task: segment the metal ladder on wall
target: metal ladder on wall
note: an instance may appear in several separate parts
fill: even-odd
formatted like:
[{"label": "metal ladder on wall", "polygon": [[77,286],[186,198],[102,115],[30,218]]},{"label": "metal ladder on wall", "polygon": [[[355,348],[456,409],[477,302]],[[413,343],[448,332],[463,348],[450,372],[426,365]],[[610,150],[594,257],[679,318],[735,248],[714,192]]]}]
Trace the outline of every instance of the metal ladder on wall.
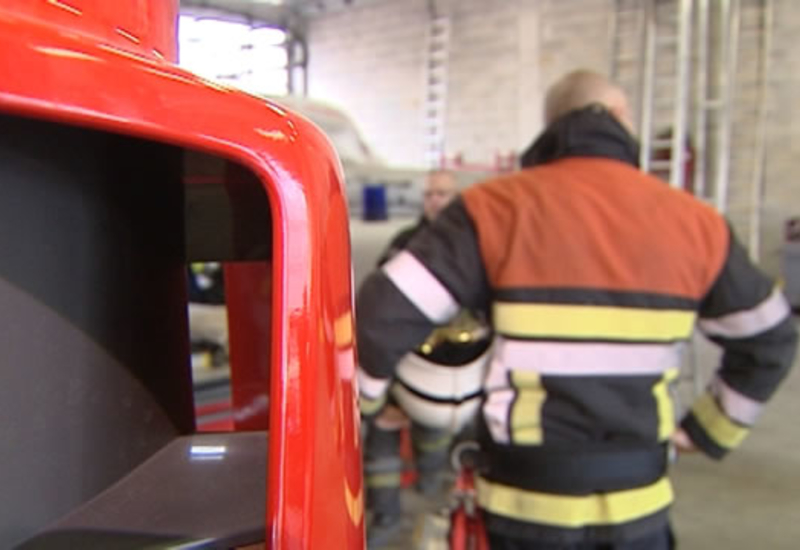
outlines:
[{"label": "metal ladder on wall", "polygon": [[430,7],[430,21],[427,36],[426,71],[424,113],[425,145],[425,161],[429,168],[439,168],[443,161],[445,153],[445,127],[447,107],[447,90],[450,47],[451,19],[449,15],[438,13],[432,3]]},{"label": "metal ladder on wall", "polygon": [[[729,70],[734,76],[728,81],[729,97],[722,93],[721,97],[728,100],[737,113],[748,111],[753,115],[743,132],[736,127],[739,118],[731,115],[725,136],[737,155],[726,155],[724,169],[714,174],[717,189],[723,190],[717,195],[716,206],[726,213],[747,247],[751,259],[757,262],[761,259],[761,236],[767,153],[767,132],[770,116],[769,85],[771,74],[772,37],[774,22],[774,0],[734,0],[724,3],[723,18],[727,24],[725,34],[730,46],[725,61],[730,66]],[[729,176],[734,185],[726,186]]]},{"label": "metal ladder on wall", "polygon": [[[611,32],[611,77],[624,87],[633,103],[642,146],[641,165],[643,169],[657,173],[677,188],[686,188],[689,182],[696,196],[712,204],[724,214],[733,207],[747,210],[750,217],[748,244],[752,256],[759,259],[758,235],[765,151],[765,131],[768,118],[768,87],[775,0],[615,0],[615,10]],[[757,72],[757,89],[753,105],[737,105],[757,111],[753,161],[748,171],[751,178],[745,204],[732,202],[728,184],[731,178],[731,149],[735,141],[733,133],[740,81],[739,51],[759,51],[758,67],[746,67]],[[744,27],[742,21],[744,9],[758,14],[756,26]],[[688,142],[691,146],[693,169],[690,173],[680,167],[685,163]],[[759,35],[754,39],[741,41],[740,35],[748,31]]]},{"label": "metal ladder on wall", "polygon": [[[697,90],[707,90],[706,74],[708,58],[707,39],[701,28],[707,28],[708,0],[701,0],[696,4],[691,0],[615,0],[615,14],[611,29],[612,78],[627,91],[639,130],[641,168],[666,180],[672,187],[684,189],[689,187],[701,197],[705,197],[705,135],[700,135],[701,141],[696,143],[689,138],[691,129],[693,138],[706,129],[708,110],[718,107]],[[690,383],[695,396],[703,391],[704,381],[697,358],[696,343],[690,342],[687,347],[681,379]],[[693,60],[692,44],[693,16],[697,16],[698,38]],[[693,173],[689,174],[686,168],[690,154],[694,165]],[[695,81],[695,97],[690,97],[693,77]],[[690,109],[694,117],[690,123]],[[694,185],[688,186],[691,177]]]},{"label": "metal ladder on wall", "polygon": [[[616,0],[611,30],[612,78],[628,92],[639,127],[641,146],[640,164],[643,169],[660,176],[677,188],[687,188],[725,214],[732,206],[729,199],[728,186],[731,175],[731,154],[737,78],[742,2],[760,10],[760,49],[756,139],[748,206],[749,251],[757,261],[759,253],[760,209],[763,190],[767,112],[767,85],[773,16],[772,0]],[[695,345],[689,345],[685,377],[690,379],[695,395],[702,391],[704,381],[697,364]],[[684,166],[691,153],[691,172]]]},{"label": "metal ladder on wall", "polygon": [[[723,213],[727,211],[731,142],[738,62],[741,0],[615,0],[615,14],[612,25],[612,78],[622,84],[634,102],[642,146],[641,167],[662,176],[674,187],[686,188],[690,176],[694,194],[712,203]],[[681,168],[686,160],[687,144],[691,142],[694,166],[691,174]],[[767,12],[771,0],[760,0]]]},{"label": "metal ladder on wall", "polygon": [[643,170],[656,173],[678,188],[684,188],[686,183],[684,164],[687,154],[691,58],[692,0],[617,0],[612,37],[612,78],[624,87],[635,104],[634,110],[638,124],[641,144],[640,163]]}]

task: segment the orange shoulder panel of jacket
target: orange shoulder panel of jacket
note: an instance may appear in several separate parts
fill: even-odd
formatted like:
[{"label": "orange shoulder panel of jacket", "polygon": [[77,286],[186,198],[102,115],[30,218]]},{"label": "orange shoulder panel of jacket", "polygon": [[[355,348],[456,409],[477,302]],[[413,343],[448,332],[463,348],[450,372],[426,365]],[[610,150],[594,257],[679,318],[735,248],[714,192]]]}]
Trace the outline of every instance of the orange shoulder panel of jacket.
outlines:
[{"label": "orange shoulder panel of jacket", "polygon": [[[682,239],[694,239],[693,243],[695,247],[692,251],[696,259],[702,267],[702,273],[699,280],[700,286],[699,298],[703,297],[708,293],[720,274],[729,256],[732,235],[726,220],[714,207],[698,199],[686,191],[667,188],[675,203],[675,210],[680,223],[676,227],[683,227],[686,234],[676,236],[680,243]],[[659,184],[663,184],[661,180],[649,175],[643,174],[646,178],[654,180]]]},{"label": "orange shoulder panel of jacket", "polygon": [[684,192],[673,190],[665,183],[619,161],[597,158],[569,158],[487,181],[465,191],[463,195],[466,208],[475,225],[481,252],[490,282],[494,288],[585,288],[655,292],[695,298],[703,297],[715,279],[727,257],[729,232],[723,218],[712,209]]},{"label": "orange shoulder panel of jacket", "polygon": [[462,198],[467,212],[475,227],[479,247],[490,284],[496,286],[498,266],[504,265],[504,259],[510,251],[511,226],[502,222],[515,215],[517,195],[516,188],[531,178],[527,170],[490,179],[475,185],[462,192]]}]

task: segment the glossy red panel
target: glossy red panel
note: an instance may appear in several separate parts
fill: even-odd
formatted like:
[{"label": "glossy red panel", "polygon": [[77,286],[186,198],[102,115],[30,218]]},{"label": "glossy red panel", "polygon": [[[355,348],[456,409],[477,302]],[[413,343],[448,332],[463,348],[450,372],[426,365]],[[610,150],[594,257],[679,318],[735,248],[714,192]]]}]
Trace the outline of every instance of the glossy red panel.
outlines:
[{"label": "glossy red panel", "polygon": [[[264,101],[208,82],[154,58],[143,57],[149,47],[169,47],[163,38],[171,22],[159,27],[156,18],[174,19],[174,1],[76,0],[71,6],[97,15],[73,24],[78,33],[68,31],[70,11],[42,0],[7,0],[0,4],[0,65],[4,74],[15,76],[0,81],[0,111],[130,135],[201,151],[232,160],[255,175],[266,191],[271,206],[272,263],[241,273],[234,268],[231,284],[243,286],[233,290],[232,340],[246,343],[232,358],[247,365],[237,372],[252,381],[269,369],[269,386],[262,389],[269,398],[269,450],[267,539],[273,548],[311,549],[328,548],[364,548],[361,467],[353,369],[355,362],[352,339],[352,301],[347,212],[339,163],[327,139],[309,122]],[[102,8],[114,4],[119,26],[126,24],[141,34],[139,47],[109,35]],[[267,275],[257,269],[270,269],[271,301],[260,305],[255,293]],[[241,306],[251,298],[250,312],[259,311],[259,322],[244,320]],[[263,307],[269,308],[269,338],[260,335]],[[268,345],[269,365],[248,362]],[[245,349],[252,342],[258,351]]]},{"label": "glossy red panel", "polygon": [[229,263],[225,266],[226,298],[229,316],[229,339],[231,372],[232,412],[235,430],[266,430],[269,426],[269,387],[272,355],[271,351],[272,307],[272,266],[265,261],[257,262]]},{"label": "glossy red panel", "polygon": [[1,9],[55,27],[59,32],[85,34],[110,45],[155,59],[177,60],[176,33],[177,28],[178,0],[3,0]]}]

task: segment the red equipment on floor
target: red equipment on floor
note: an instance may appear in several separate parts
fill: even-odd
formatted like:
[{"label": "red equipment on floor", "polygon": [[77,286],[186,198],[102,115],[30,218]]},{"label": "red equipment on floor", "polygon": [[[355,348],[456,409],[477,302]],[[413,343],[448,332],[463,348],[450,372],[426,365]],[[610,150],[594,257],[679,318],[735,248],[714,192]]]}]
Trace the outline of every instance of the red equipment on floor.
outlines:
[{"label": "red equipment on floor", "polygon": [[448,534],[449,550],[489,550],[484,527],[477,504],[477,498],[475,484],[475,472],[479,459],[479,448],[475,442],[465,441],[456,445],[452,452],[453,466],[457,472],[457,478],[452,494],[454,506],[450,516],[450,529]]}]

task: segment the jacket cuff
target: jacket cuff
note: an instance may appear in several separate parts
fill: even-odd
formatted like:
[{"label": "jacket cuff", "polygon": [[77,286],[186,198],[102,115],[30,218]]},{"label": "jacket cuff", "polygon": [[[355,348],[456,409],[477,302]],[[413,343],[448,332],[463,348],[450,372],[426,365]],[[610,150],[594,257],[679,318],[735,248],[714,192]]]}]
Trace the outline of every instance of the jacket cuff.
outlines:
[{"label": "jacket cuff", "polygon": [[710,393],[704,393],[693,405],[691,410],[683,420],[681,426],[696,446],[708,456],[715,459],[722,459],[726,454],[740,445],[749,432],[749,427],[738,422],[726,415],[715,398]]},{"label": "jacket cuff", "polygon": [[388,396],[388,392],[391,382],[391,378],[380,378],[372,375],[365,370],[360,364],[356,370],[359,393],[359,405],[361,416],[368,419],[377,416],[382,410],[387,402]]},{"label": "jacket cuff", "polygon": [[359,407],[362,418],[369,419],[375,418],[384,408],[387,402],[387,394],[385,393],[375,398],[371,398],[364,395],[363,394],[359,396]]}]

